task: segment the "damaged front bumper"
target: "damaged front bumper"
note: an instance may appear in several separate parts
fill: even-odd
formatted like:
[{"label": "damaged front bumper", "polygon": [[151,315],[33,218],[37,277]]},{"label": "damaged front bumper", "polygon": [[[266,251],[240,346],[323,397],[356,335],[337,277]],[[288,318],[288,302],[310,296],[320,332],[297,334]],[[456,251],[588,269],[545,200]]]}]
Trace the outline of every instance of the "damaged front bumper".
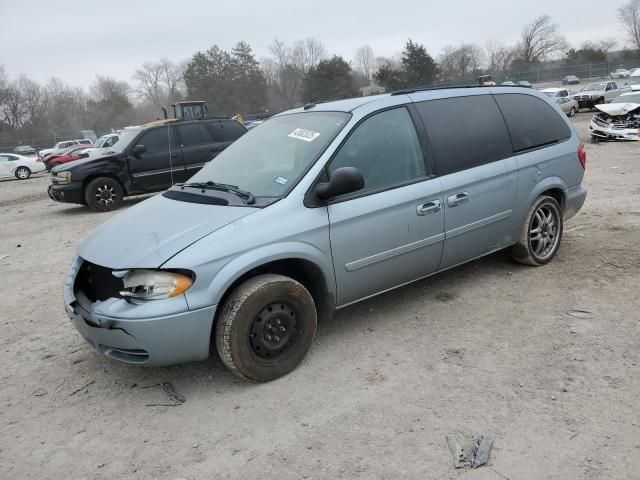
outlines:
[{"label": "damaged front bumper", "polygon": [[636,141],[640,140],[640,130],[637,128],[628,128],[623,125],[603,125],[602,122],[597,122],[592,120],[589,127],[590,135],[605,140],[625,140]]},{"label": "damaged front bumper", "polygon": [[84,261],[80,256],[74,262],[65,280],[64,289],[64,307],[73,325],[90,345],[99,352],[110,358],[127,363],[148,366],[164,366],[207,359],[209,352],[211,332],[216,305],[196,310],[189,310],[184,295],[171,299],[153,301],[135,304],[120,298],[110,298],[104,301],[92,301],[80,290],[74,288],[77,275]]}]

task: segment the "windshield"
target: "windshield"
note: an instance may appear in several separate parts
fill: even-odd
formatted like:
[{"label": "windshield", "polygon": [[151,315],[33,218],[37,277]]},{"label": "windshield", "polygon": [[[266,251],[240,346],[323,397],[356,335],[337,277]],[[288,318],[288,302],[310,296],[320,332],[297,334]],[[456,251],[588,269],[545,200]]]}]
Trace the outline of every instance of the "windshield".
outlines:
[{"label": "windshield", "polygon": [[554,97],[556,96],[556,91],[542,91],[542,93],[543,93],[549,97],[553,98]]},{"label": "windshield", "polygon": [[605,90],[606,84],[604,83],[593,83],[585,86],[581,91],[586,91],[593,90],[597,91],[598,90]]},{"label": "windshield", "polygon": [[138,134],[142,129],[127,129],[120,134],[119,138],[112,146],[108,147],[110,152],[119,153],[123,151]]},{"label": "windshield", "polygon": [[640,84],[640,76],[631,76],[629,79],[628,84],[631,85],[636,85]]},{"label": "windshield", "polygon": [[350,115],[342,112],[306,112],[275,117],[254,128],[231,145],[189,180],[191,182],[213,182],[233,185],[258,197],[279,197],[286,193],[291,186],[295,184],[350,119]]},{"label": "windshield", "polygon": [[104,136],[99,137],[94,144],[96,146],[94,147],[100,148],[106,139],[107,137],[107,135],[102,135]]}]

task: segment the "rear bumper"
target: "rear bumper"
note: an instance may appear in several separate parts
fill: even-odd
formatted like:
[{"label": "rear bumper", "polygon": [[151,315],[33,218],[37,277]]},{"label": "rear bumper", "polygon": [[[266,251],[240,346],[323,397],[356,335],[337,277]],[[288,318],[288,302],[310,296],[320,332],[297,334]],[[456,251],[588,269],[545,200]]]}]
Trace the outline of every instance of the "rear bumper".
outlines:
[{"label": "rear bumper", "polygon": [[565,220],[569,219],[576,215],[583,205],[586,199],[587,191],[582,185],[578,185],[573,187],[569,188],[566,194],[566,201],[564,215]]},{"label": "rear bumper", "polygon": [[63,185],[51,184],[48,188],[48,194],[51,199],[58,202],[82,204],[84,202],[82,184],[81,182],[74,182],[72,183]]}]

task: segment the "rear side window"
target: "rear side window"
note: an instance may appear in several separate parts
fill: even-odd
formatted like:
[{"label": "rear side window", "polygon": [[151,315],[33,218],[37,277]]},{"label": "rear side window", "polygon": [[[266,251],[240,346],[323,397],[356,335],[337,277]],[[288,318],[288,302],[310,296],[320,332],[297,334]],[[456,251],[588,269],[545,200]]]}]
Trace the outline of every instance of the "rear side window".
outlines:
[{"label": "rear side window", "polygon": [[507,158],[512,155],[511,141],[502,116],[491,95],[477,95],[475,96],[459,97],[428,101],[415,104],[425,125],[432,147],[436,162],[437,175],[445,175]]},{"label": "rear side window", "polygon": [[213,131],[215,136],[218,141],[223,142],[234,141],[244,134],[247,130],[241,124],[235,121],[231,121],[227,122],[209,122],[209,126]]},{"label": "rear side window", "polygon": [[570,138],[571,132],[564,120],[556,110],[539,98],[530,95],[516,94],[498,94],[495,98],[505,118],[511,137],[514,151],[519,152],[559,142]]},{"label": "rear side window", "polygon": [[200,145],[214,142],[214,141],[209,131],[202,124],[196,123],[194,124],[180,125],[179,129],[183,147],[184,146]]}]

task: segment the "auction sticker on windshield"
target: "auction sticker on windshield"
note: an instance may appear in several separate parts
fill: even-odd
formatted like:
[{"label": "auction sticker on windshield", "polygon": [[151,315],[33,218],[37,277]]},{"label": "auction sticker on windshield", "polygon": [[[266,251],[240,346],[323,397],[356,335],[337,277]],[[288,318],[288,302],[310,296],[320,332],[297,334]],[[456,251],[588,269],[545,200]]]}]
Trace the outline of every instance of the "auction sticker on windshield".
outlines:
[{"label": "auction sticker on windshield", "polygon": [[287,136],[298,139],[310,142],[316,139],[320,134],[320,133],[300,128],[297,128]]}]

